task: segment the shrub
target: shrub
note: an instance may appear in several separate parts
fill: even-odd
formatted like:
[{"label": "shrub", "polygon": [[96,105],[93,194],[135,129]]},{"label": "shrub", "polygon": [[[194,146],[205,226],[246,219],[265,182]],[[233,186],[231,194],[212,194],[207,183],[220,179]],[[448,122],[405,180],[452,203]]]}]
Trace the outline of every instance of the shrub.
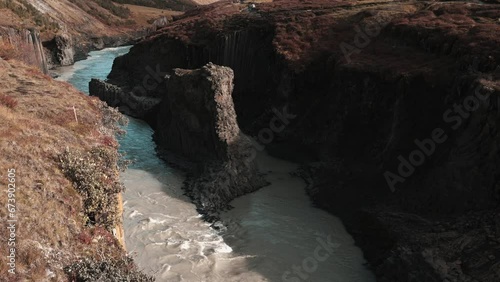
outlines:
[{"label": "shrub", "polygon": [[125,258],[117,260],[113,260],[107,259],[99,261],[93,259],[87,258],[82,260],[64,268],[65,273],[69,276],[69,281],[80,282],[107,281],[105,282],[121,282],[125,281],[136,282],[152,282],[156,280],[154,278],[143,273],[136,269],[132,259],[128,258]]},{"label": "shrub", "polygon": [[87,224],[96,224],[104,226],[108,230],[112,230],[118,221],[117,200],[116,194],[123,190],[123,186],[118,180],[118,164],[119,154],[113,149],[102,147],[95,147],[88,151],[66,149],[59,157],[59,164],[66,177],[72,181],[77,191],[82,195],[84,203],[84,210],[86,217]]},{"label": "shrub", "polygon": [[7,107],[11,109],[14,109],[17,105],[18,104],[16,100],[13,97],[3,94],[0,93],[0,104]]},{"label": "shrub", "polygon": [[[109,131],[110,135],[118,134],[121,135],[127,132],[122,127],[127,125],[129,121],[128,118],[119,112],[118,109],[110,107],[104,102],[98,101],[98,105],[99,109],[103,116],[102,121],[105,128]],[[108,133],[107,131],[102,133]]]}]

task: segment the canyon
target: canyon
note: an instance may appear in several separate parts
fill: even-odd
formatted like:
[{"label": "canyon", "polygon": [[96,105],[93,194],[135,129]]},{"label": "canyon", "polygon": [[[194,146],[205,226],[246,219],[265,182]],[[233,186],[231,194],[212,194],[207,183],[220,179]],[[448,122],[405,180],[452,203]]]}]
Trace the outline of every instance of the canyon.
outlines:
[{"label": "canyon", "polygon": [[[230,67],[234,72],[233,100],[238,126],[244,134],[264,141],[266,150],[272,155],[302,163],[296,173],[307,181],[309,194],[317,206],[339,216],[364,252],[379,281],[498,281],[500,248],[498,127],[500,83],[500,8],[495,0],[487,3],[424,1],[276,1],[268,3],[245,4],[223,1],[191,10],[135,45],[127,55],[117,58],[107,81],[93,81],[100,90],[93,94],[116,106],[128,109],[128,114],[146,119],[155,129],[159,147],[176,151],[180,149],[161,137],[171,93],[170,78],[177,75],[175,68],[198,69],[209,63]],[[268,132],[276,110],[285,109],[296,117],[281,130]],[[159,68],[164,76],[151,88],[150,69]],[[134,95],[149,105],[134,105],[142,111],[134,112],[127,104]],[[202,212],[204,207],[191,195]]]},{"label": "canyon", "polygon": [[[107,80],[91,79],[90,93],[125,114],[145,120],[152,126],[160,154],[171,164],[187,172],[183,190],[214,229],[224,229],[219,220],[231,212],[230,201],[266,185],[266,178],[286,182],[290,172],[307,182],[306,192],[315,206],[341,218],[349,233],[355,238],[378,281],[498,281],[500,277],[500,177],[499,173],[500,45],[500,8],[498,0],[478,1],[330,1],[324,0],[226,1],[165,1],[166,5],[185,8],[186,13],[135,6],[140,0],[107,6],[103,1],[63,0],[0,0],[0,143],[2,170],[15,166],[19,174],[18,191],[22,229],[18,229],[17,276],[5,279],[45,281],[100,277],[146,281],[153,279],[137,270],[122,244],[120,161],[116,136],[123,116],[94,97],[87,97],[67,83],[53,81],[51,68],[70,65],[87,57],[90,51],[134,43],[128,54],[116,58]],[[272,156],[300,164],[298,168],[285,162],[276,162],[277,172],[257,170],[255,153],[264,149]],[[288,192],[275,186],[266,196]],[[7,230],[3,229],[1,242],[6,244]],[[232,209],[237,217],[251,216]],[[1,264],[0,273],[7,273],[8,266]],[[7,180],[1,177],[0,185],[7,186]],[[0,217],[9,217],[2,208]],[[0,249],[4,258],[8,249]]]}]

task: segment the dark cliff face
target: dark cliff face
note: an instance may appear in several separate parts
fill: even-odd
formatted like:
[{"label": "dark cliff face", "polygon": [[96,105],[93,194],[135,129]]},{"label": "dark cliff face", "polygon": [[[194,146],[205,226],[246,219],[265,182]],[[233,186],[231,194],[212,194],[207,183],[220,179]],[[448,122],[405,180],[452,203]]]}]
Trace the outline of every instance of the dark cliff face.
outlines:
[{"label": "dark cliff face", "polygon": [[[280,72],[275,69],[276,64],[272,63],[275,59],[275,54],[272,47],[272,31],[269,26],[259,23],[258,27],[234,30],[226,34],[214,35],[213,39],[205,44],[186,44],[172,38],[159,38],[153,41],[146,41],[134,46],[128,55],[115,60],[112,71],[108,78],[113,83],[131,88],[137,88],[134,92],[144,95],[156,97],[160,96],[165,87],[161,81],[157,87],[145,87],[150,76],[159,73],[167,72],[174,68],[183,68],[190,69],[199,68],[210,62],[230,67],[235,73],[234,101],[237,108],[247,108],[252,110],[246,111],[239,111],[238,116],[239,122],[255,118],[258,113],[264,110],[266,105],[260,103],[276,91],[275,74]],[[253,111],[255,107],[259,108],[259,112]]]},{"label": "dark cliff face", "polygon": [[147,29],[142,30],[132,31],[126,34],[107,36],[80,35],[67,33],[60,33],[56,35],[51,39],[43,42],[44,51],[47,55],[47,57],[49,68],[60,66],[66,66],[71,65],[76,61],[86,59],[90,51],[99,50],[109,47],[115,47],[133,44],[140,38],[147,34]]},{"label": "dark cliff face", "polygon": [[156,116],[152,116],[152,112],[158,106],[161,101],[161,99],[154,97],[139,96],[119,87],[97,79],[92,79],[89,83],[89,92],[91,96],[97,96],[101,100],[106,102],[110,106],[119,108],[120,112],[128,115],[147,120],[151,120],[151,118],[156,118]]},{"label": "dark cliff face", "polygon": [[[295,116],[286,127],[273,133],[272,142],[265,142],[268,152],[287,158],[298,156],[304,164],[301,175],[309,181],[309,192],[316,204],[342,217],[363,248],[381,281],[428,281],[467,281],[471,280],[495,281],[493,273],[498,272],[497,246],[485,251],[482,246],[496,245],[500,237],[498,218],[500,171],[498,126],[500,85],[499,6],[456,3],[362,3],[314,1],[276,1],[250,10],[225,2],[196,11],[169,25],[156,35],[134,46],[129,54],[116,60],[109,78],[111,82],[131,87],[142,82],[149,72],[145,69],[157,67],[166,72],[176,67],[197,68],[210,61],[232,67],[235,73],[234,101],[239,125],[246,134],[257,136],[269,127],[276,110],[286,109]],[[456,246],[460,240],[482,233],[488,233],[469,245]],[[157,89],[150,89],[144,95],[158,96]],[[482,262],[478,257],[494,257]],[[446,237],[439,247],[436,240]]]},{"label": "dark cliff face", "polygon": [[162,145],[175,151],[189,159],[197,161],[210,160],[218,160],[225,161],[229,160],[230,144],[234,144],[241,132],[236,121],[236,115],[231,95],[233,91],[233,73],[231,69],[210,64],[198,70],[192,70],[175,69],[168,82],[167,95],[160,105],[159,113],[157,121],[157,134]]},{"label": "dark cliff face", "polygon": [[156,121],[156,138],[159,146],[194,163],[196,166],[190,167],[190,174],[186,183],[186,188],[189,194],[200,209],[210,215],[226,207],[229,201],[239,196],[256,190],[264,184],[253,160],[254,152],[250,139],[241,132],[238,126],[232,98],[233,86],[233,71],[229,68],[208,64],[200,69],[194,70],[175,69],[168,82],[167,93],[158,108],[158,115]]},{"label": "dark cliff face", "polygon": [[[312,54],[306,63],[298,68],[293,58],[287,61],[287,53],[276,49],[279,44],[275,28],[281,24],[279,17],[264,20],[252,14],[238,14],[227,20],[220,31],[212,30],[200,19],[188,42],[182,40],[182,23],[133,47],[129,54],[116,60],[109,78],[113,83],[131,86],[143,84],[152,70],[168,71],[175,67],[196,68],[211,62],[231,67],[235,72],[234,99],[239,123],[245,132],[255,136],[262,129],[267,127],[275,109],[286,107],[299,117],[279,135],[267,149],[275,147],[281,141],[286,146],[298,146],[309,153],[309,158],[320,161],[348,158],[350,163],[361,163],[371,167],[371,174],[378,174],[374,181],[386,192],[397,191],[398,202],[408,198],[402,206],[411,210],[425,209],[440,212],[448,212],[494,206],[498,203],[493,195],[498,177],[494,165],[487,170],[477,169],[487,163],[496,163],[495,154],[496,134],[474,132],[475,120],[487,120],[492,110],[496,111],[494,97],[498,94],[494,77],[488,76],[494,69],[498,54],[487,35],[476,39],[486,43],[480,53],[464,46],[471,40],[466,36],[461,38],[454,34],[455,48],[446,43],[452,39],[445,29],[425,30],[411,20],[427,15],[408,8],[409,23],[402,24],[399,17],[379,32],[365,49],[358,49],[349,56],[349,63],[338,48],[329,54],[323,51]],[[419,149],[415,141],[430,139],[435,128],[442,128],[447,138],[431,156],[424,156],[424,163],[418,165],[411,177],[398,177],[399,155],[408,160],[412,151]],[[456,118],[454,103],[462,104],[465,97],[473,95],[477,87],[489,93],[493,97],[484,104],[455,129]],[[359,12],[353,10],[350,26],[341,21],[330,23],[340,37],[336,47],[357,36],[352,26],[372,21],[379,12],[361,12],[366,8],[360,7]],[[487,147],[469,146],[478,150],[493,149],[492,155],[474,159],[471,155],[457,155],[469,140],[480,140]],[[156,87],[141,92],[147,96],[161,96],[162,87]],[[444,7],[436,8],[435,14],[453,15],[454,9],[465,8],[458,7],[443,11]],[[416,197],[428,202],[428,206],[409,204]],[[481,72],[469,73],[466,66],[482,68]],[[499,12],[493,8],[484,8],[481,14]],[[484,179],[480,189],[476,184],[476,178]],[[429,190],[430,194],[422,193],[422,189]],[[483,57],[483,51],[492,55]],[[452,113],[446,113],[451,106]]]}]

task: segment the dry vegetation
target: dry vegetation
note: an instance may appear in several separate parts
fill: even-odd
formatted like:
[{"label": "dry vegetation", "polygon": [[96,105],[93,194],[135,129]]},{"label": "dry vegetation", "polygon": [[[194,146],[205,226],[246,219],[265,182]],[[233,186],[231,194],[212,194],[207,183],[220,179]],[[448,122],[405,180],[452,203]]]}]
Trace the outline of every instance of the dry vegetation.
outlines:
[{"label": "dry vegetation", "polygon": [[47,15],[43,13],[38,10],[30,3],[26,0],[0,0],[0,9],[6,9],[11,11],[21,19],[31,19],[33,24],[37,26],[40,30],[44,31],[49,30],[55,31],[59,30],[59,24]]},{"label": "dry vegetation", "polygon": [[114,1],[104,0],[12,0],[0,0],[0,26],[8,26],[23,29],[34,27],[41,31],[41,38],[45,41],[49,41],[58,33],[62,31],[77,36],[89,37],[114,36],[127,34],[131,34],[147,26],[149,21],[165,15],[168,16],[179,13],[166,9],[150,8],[119,4]]},{"label": "dry vegetation", "polygon": [[5,59],[3,60],[19,59],[20,55],[20,53],[13,45],[8,42],[1,40],[0,41],[0,58]]},{"label": "dry vegetation", "polygon": [[[254,9],[249,8],[248,2],[243,3],[224,0],[210,5],[198,7],[185,13],[150,40],[166,35],[171,38],[179,39],[185,43],[203,44],[216,36],[249,26],[258,27],[266,24],[274,35],[273,46],[277,53],[285,59],[295,70],[299,71],[316,62],[330,59],[337,60],[343,59],[344,54],[339,46],[342,42],[352,45],[358,35],[355,26],[363,30],[377,23],[384,25],[380,34],[370,38],[370,45],[361,52],[355,52],[351,57],[359,61],[374,60],[383,65],[388,63],[388,57],[398,55],[402,58],[407,57],[408,45],[417,46],[422,45],[410,53],[431,51],[438,53],[448,46],[447,52],[454,52],[457,58],[471,58],[473,53],[481,53],[485,56],[498,57],[498,50],[500,26],[500,9],[498,5],[491,4],[463,3],[459,2],[453,5],[443,2],[407,1],[390,1],[374,0],[354,1],[342,0],[338,1],[322,0],[309,1],[295,0],[277,0],[267,3],[259,2]],[[428,39],[433,46],[423,46],[423,39]],[[381,54],[384,50],[392,50],[387,54]],[[491,67],[495,62],[485,62]],[[418,62],[418,58],[409,56]]]},{"label": "dry vegetation", "polygon": [[[121,189],[118,177],[116,142],[114,137],[117,127],[116,123],[119,115],[105,106],[97,99],[83,95],[67,83],[57,82],[36,70],[14,60],[6,61],[0,59],[0,120],[0,187],[6,187],[7,181],[5,175],[8,168],[15,168],[17,173],[16,190],[18,224],[17,235],[17,276],[6,276],[7,267],[3,262],[0,267],[1,280],[9,279],[13,281],[46,281],[52,276],[54,281],[68,281],[63,268],[79,270],[82,274],[74,272],[70,275],[84,281],[96,281],[99,275],[112,275],[86,268],[105,264],[109,271],[120,269],[122,275],[128,276],[135,272],[128,261],[120,244],[110,231],[121,220],[116,212],[117,194]],[[0,228],[0,245],[6,246],[7,229]],[[0,211],[1,222],[6,222],[7,210],[3,207]],[[0,248],[0,257],[7,257],[7,248]],[[147,281],[145,276],[138,274],[135,281]],[[73,106],[77,108],[78,122],[74,119]],[[115,273],[117,279],[124,278]],[[79,155],[87,162],[81,162]],[[5,194],[0,199],[6,200]],[[5,202],[0,205],[5,207]]]},{"label": "dry vegetation", "polygon": [[[187,0],[113,0],[113,2],[124,4],[127,4],[141,6],[152,7],[162,9],[168,9],[180,11],[183,11],[192,7],[195,3],[195,1]],[[217,1],[215,0],[208,0],[211,1]]]},{"label": "dry vegetation", "polygon": [[182,12],[177,11],[165,10],[148,7],[132,5],[126,4],[128,5],[124,5],[131,11],[131,16],[136,23],[143,26],[146,26],[150,24],[152,20],[159,18],[164,16],[168,18],[182,14]]}]

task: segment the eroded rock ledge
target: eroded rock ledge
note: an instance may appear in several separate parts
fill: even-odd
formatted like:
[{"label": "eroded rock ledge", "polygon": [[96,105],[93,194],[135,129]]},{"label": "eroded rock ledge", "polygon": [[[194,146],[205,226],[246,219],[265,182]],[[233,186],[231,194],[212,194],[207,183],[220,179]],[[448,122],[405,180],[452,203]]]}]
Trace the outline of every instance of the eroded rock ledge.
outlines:
[{"label": "eroded rock ledge", "polygon": [[107,103],[110,107],[117,107],[122,113],[139,118],[146,118],[152,111],[160,103],[161,99],[156,97],[148,97],[140,96],[130,91],[125,90],[117,86],[98,79],[92,79],[89,84],[89,92],[91,96],[96,96]]},{"label": "eroded rock ledge", "polygon": [[162,147],[197,164],[189,168],[189,176],[185,184],[188,194],[203,213],[211,215],[225,208],[229,201],[239,196],[256,190],[265,184],[259,173],[253,158],[254,152],[250,139],[241,132],[236,120],[236,114],[232,98],[234,73],[230,68],[219,66],[210,63],[197,70],[175,69],[167,84],[167,94],[159,106],[156,127],[156,135],[157,143]]}]

